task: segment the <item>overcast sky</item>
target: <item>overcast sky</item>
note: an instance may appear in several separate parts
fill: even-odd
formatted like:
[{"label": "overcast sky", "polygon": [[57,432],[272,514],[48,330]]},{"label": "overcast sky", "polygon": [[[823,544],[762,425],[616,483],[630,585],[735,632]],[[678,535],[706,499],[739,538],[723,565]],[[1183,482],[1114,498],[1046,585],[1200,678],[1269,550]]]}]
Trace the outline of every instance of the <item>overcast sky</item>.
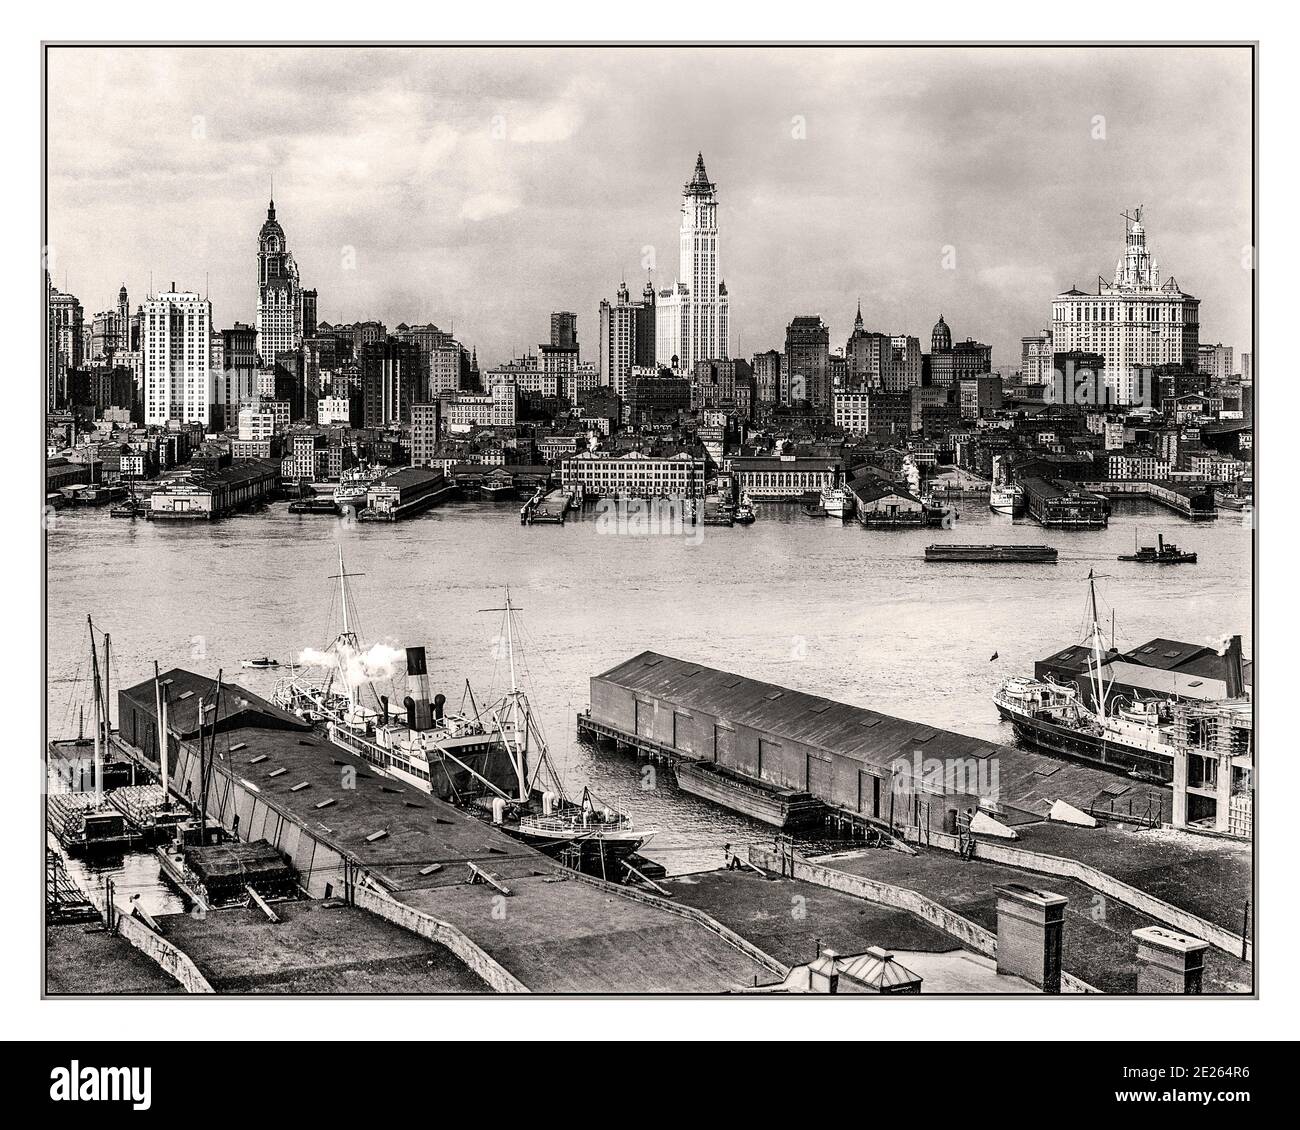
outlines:
[{"label": "overcast sky", "polygon": [[[1249,349],[1251,280],[1242,256],[1251,239],[1251,72],[1245,49],[223,49],[62,48],[51,51],[48,78],[48,217],[54,284],[79,296],[88,316],[111,305],[123,281],[136,305],[150,286],[209,290],[218,327],[255,318],[257,237],[274,174],[276,209],[306,286],[319,290],[322,320],[436,321],[491,364],[546,340],[552,309],[575,309],[584,356],[596,360],[597,306],[626,276],[635,294],[644,278],[643,248],[655,249],[659,287],[676,278],[679,194],[701,149],[720,198],[720,265],[731,296],[733,354],[779,347],[792,315],[821,313],[837,346],[848,336],[859,295],[868,329],[928,337],[940,311],[957,337],[992,343],[995,365],[1018,362],[1020,336],[1042,329],[1055,292],[1110,276],[1123,247],[1123,209],[1145,204],[1149,245],[1164,272],[1201,300],[1202,339]],[[955,249],[955,269],[943,269],[947,246]]]}]

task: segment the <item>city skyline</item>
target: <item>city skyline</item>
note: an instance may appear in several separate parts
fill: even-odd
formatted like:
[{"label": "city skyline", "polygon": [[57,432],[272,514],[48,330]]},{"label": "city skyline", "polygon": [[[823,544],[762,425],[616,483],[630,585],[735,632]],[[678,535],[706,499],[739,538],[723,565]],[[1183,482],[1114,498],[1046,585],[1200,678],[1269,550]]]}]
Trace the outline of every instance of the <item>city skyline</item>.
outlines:
[{"label": "city skyline", "polygon": [[[697,51],[548,52],[405,49],[364,92],[346,81],[370,53],[362,49],[266,51],[276,65],[256,68],[233,50],[68,51],[51,62],[49,220],[53,283],[78,295],[87,315],[111,307],[123,281],[134,296],[171,281],[210,296],[218,327],[256,319],[256,241],[274,174],[278,214],[305,281],[320,292],[319,320],[436,321],[491,363],[537,348],[552,310],[576,309],[584,357],[596,357],[597,307],[623,280],[639,291],[645,247],[654,248],[656,288],[673,284],[681,187],[700,151],[718,188],[724,283],[735,295],[729,352],[742,358],[779,345],[793,316],[820,313],[837,348],[848,338],[859,295],[868,328],[925,337],[941,312],[958,340],[971,336],[992,345],[995,366],[1017,365],[1020,339],[1047,324],[1054,295],[1074,285],[1090,291],[1122,252],[1124,208],[1145,203],[1156,257],[1203,304],[1202,339],[1249,349],[1251,277],[1242,267],[1251,207],[1239,170],[1249,164],[1248,54],[1198,49],[1192,77],[1175,49],[1111,50],[889,49],[866,51],[873,65],[860,75],[862,50],[725,51],[701,72]],[[83,82],[59,82],[58,68],[75,65],[87,75]],[[220,100],[227,88],[250,92],[233,110]],[[580,71],[554,61],[592,55]],[[1104,93],[1079,95],[1081,75]],[[691,97],[673,80],[689,71]],[[508,70],[511,96],[494,93]]]}]

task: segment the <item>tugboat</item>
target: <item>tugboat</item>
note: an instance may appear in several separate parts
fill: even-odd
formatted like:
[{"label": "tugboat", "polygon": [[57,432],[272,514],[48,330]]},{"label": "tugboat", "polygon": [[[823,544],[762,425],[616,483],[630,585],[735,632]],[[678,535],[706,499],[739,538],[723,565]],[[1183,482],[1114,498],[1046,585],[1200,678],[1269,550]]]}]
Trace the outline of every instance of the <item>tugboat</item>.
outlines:
[{"label": "tugboat", "polygon": [[241,668],[261,670],[278,668],[280,665],[278,660],[264,656],[259,658],[245,659],[241,662]]},{"label": "tugboat", "polygon": [[1128,555],[1118,555],[1117,560],[1127,562],[1164,564],[1197,563],[1197,554],[1193,551],[1183,551],[1174,543],[1164,543],[1162,534],[1157,534],[1157,546],[1136,546],[1136,530],[1135,533],[1135,553]]}]

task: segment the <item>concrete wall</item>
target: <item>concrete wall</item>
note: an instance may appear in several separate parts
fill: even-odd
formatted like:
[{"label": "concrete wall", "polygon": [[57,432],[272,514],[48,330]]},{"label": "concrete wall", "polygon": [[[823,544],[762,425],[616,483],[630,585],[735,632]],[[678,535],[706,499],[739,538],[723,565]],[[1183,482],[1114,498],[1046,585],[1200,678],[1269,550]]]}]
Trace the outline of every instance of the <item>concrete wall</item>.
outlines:
[{"label": "concrete wall", "polygon": [[[1205,941],[1233,957],[1242,958],[1242,937],[1082,862],[977,838],[974,855],[978,858],[1042,874],[1072,879],[1181,932]],[[915,835],[915,829],[908,829],[910,841],[958,852],[960,844],[957,837],[938,833]],[[1253,943],[1247,941],[1245,952],[1247,962],[1253,961]]]},{"label": "concrete wall", "polygon": [[391,923],[446,947],[498,993],[528,993],[527,987],[457,928],[400,902],[370,887],[359,885],[354,890],[355,905]]},{"label": "concrete wall", "polygon": [[566,876],[597,886],[619,896],[644,903],[685,918],[692,920],[721,937],[729,944],[775,974],[779,979],[785,980],[791,969],[702,910],[681,904],[636,888],[618,885],[577,872],[565,871]]},{"label": "concrete wall", "polygon": [[[115,904],[114,908],[115,928],[117,934],[152,960],[179,983],[188,993],[211,994],[216,992],[186,954],[164,938],[157,934],[143,922]],[[107,923],[108,907],[102,889],[93,888],[86,895]]]},{"label": "concrete wall", "polygon": [[[1091,866],[1075,860],[978,840],[975,853],[976,857],[1031,871],[1073,879],[1095,890],[1184,933],[1205,941],[1226,953],[1241,959],[1243,952],[1242,937],[1143,891]],[[1253,943],[1246,942],[1245,961],[1253,961]]]},{"label": "concrete wall", "polygon": [[[234,829],[234,816],[239,815],[239,837],[246,840],[265,839],[286,855],[299,873],[303,887],[311,897],[320,898],[344,893],[343,854],[317,838],[271,803],[217,766],[210,785],[208,804],[209,817],[216,817],[227,830]],[[528,992],[522,984],[458,929],[362,885],[354,886],[356,906],[447,947],[497,992]],[[199,768],[197,751],[182,743],[175,752],[169,785],[174,794],[193,800],[199,796]],[[134,923],[150,933],[142,924]]]}]

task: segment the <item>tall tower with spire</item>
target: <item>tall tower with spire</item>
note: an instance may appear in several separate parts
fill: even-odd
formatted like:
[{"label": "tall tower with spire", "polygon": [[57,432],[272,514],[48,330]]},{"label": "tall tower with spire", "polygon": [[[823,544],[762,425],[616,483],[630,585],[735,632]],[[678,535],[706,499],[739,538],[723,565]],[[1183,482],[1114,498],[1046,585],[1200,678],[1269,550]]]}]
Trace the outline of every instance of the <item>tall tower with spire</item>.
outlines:
[{"label": "tall tower with spire", "polygon": [[278,353],[296,348],[303,338],[301,288],[296,264],[288,249],[284,232],[276,217],[273,197],[268,204],[267,216],[260,230],[258,240],[258,297],[256,323],[257,351],[265,365],[272,366]]},{"label": "tall tower with spire", "polygon": [[1074,286],[1053,298],[1050,340],[1053,355],[1084,353],[1104,358],[1100,387],[1092,392],[1094,405],[1104,398],[1117,405],[1155,404],[1155,371],[1157,367],[1170,364],[1194,368],[1198,362],[1199,330],[1199,300],[1183,291],[1174,276],[1165,277],[1149,251],[1144,223],[1144,207],[1122,212],[1125,223],[1125,245],[1110,282],[1099,276],[1095,293],[1086,292]]},{"label": "tall tower with spire", "polygon": [[719,267],[718,203],[716,185],[709,180],[701,153],[697,157],[692,177],[683,187],[679,236],[679,270],[674,288],[661,292],[656,314],[657,341],[656,358],[659,365],[670,365],[675,357],[680,371],[690,372],[698,360],[728,359],[729,355],[729,312],[727,292]]}]

